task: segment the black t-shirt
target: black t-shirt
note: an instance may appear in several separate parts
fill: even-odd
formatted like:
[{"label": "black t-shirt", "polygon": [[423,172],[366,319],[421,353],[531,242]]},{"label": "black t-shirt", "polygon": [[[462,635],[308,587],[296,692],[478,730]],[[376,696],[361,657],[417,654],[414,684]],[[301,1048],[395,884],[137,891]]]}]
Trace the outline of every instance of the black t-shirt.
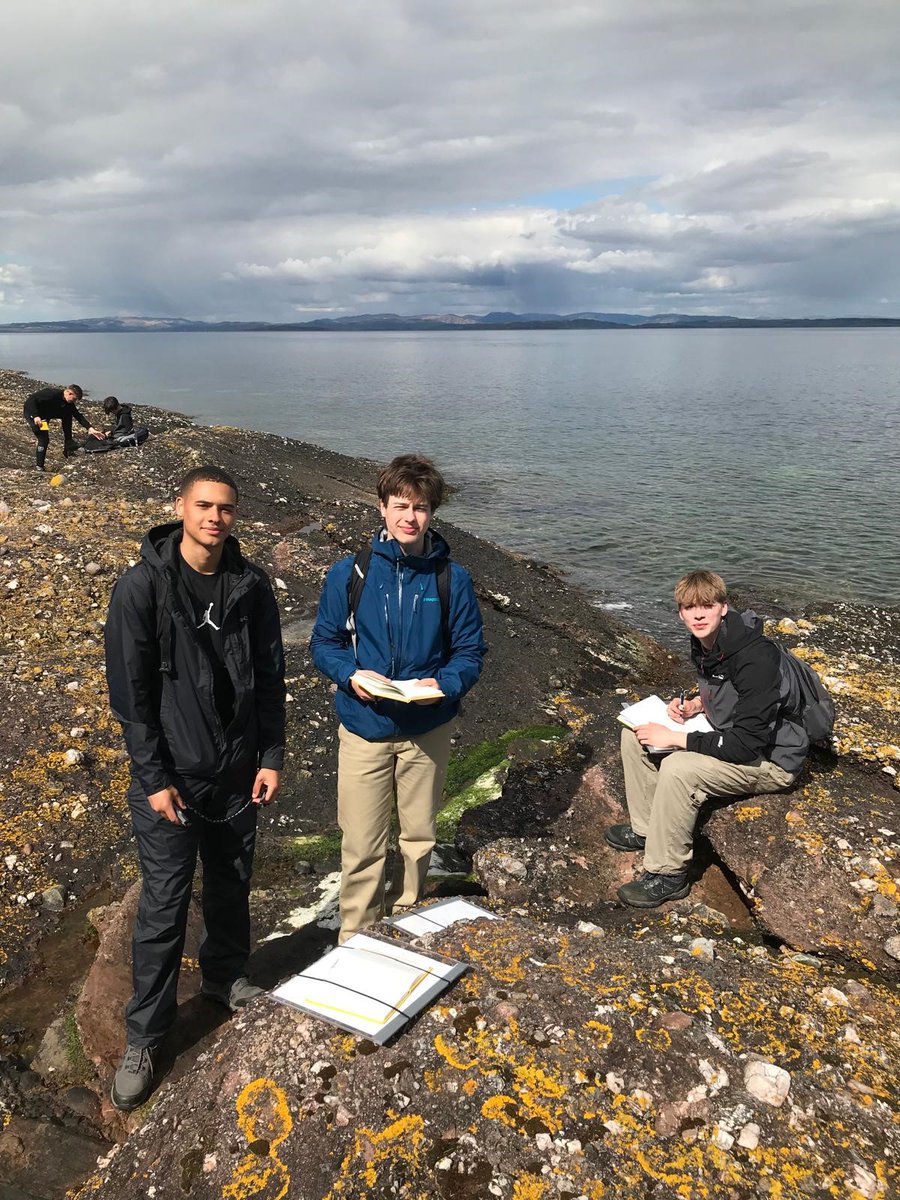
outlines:
[{"label": "black t-shirt", "polygon": [[230,723],[234,710],[234,690],[224,659],[223,641],[221,632],[228,595],[227,575],[221,566],[215,574],[208,575],[195,571],[179,553],[181,575],[192,603],[197,636],[209,659],[213,670],[215,705],[224,729]]}]

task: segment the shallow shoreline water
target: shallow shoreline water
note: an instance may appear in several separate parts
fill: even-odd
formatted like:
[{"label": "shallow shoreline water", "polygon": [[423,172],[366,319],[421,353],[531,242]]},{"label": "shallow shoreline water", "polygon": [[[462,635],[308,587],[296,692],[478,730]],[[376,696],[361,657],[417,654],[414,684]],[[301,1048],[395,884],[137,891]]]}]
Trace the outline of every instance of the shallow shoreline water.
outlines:
[{"label": "shallow shoreline water", "polygon": [[882,515],[900,508],[900,338],[891,330],[796,331],[660,331],[640,345],[628,332],[460,334],[347,334],[336,340],[327,334],[128,334],[0,335],[0,358],[57,378],[79,380],[99,397],[111,390],[132,402],[185,411],[205,425],[234,425],[295,437],[351,456],[385,460],[401,449],[430,452],[459,487],[446,508],[447,519],[476,535],[561,569],[602,603],[630,603],[629,621],[663,635],[669,626],[671,587],[684,570],[701,564],[718,568],[732,587],[796,609],[811,601],[900,604],[900,565],[892,532]]}]

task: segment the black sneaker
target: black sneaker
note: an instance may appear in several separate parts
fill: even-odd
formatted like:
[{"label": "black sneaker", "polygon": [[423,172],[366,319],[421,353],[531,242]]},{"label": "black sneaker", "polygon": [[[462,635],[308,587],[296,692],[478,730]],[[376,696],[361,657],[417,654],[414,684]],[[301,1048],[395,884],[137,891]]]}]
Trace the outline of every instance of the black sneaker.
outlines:
[{"label": "black sneaker", "polygon": [[654,908],[666,902],[684,898],[689,894],[690,886],[686,874],[668,875],[647,872],[641,879],[633,881],[620,887],[617,892],[619,899],[628,905],[640,908]]},{"label": "black sneaker", "polygon": [[629,824],[618,824],[606,829],[605,838],[607,844],[617,850],[635,852],[643,851],[646,842],[646,838],[636,833]]},{"label": "black sneaker", "polygon": [[263,994],[263,989],[250,983],[246,976],[242,976],[232,982],[228,983],[217,983],[203,979],[201,986],[201,995],[207,999],[224,1006],[233,1011],[237,1011],[247,1005],[254,999]]},{"label": "black sneaker", "polygon": [[131,1111],[145,1102],[153,1087],[155,1046],[141,1047],[128,1044],[122,1062],[115,1075],[111,1090],[111,1099],[114,1106],[121,1111]]},{"label": "black sneaker", "polygon": [[65,441],[63,451],[64,456],[67,457],[74,455],[81,449],[81,443],[74,440]]}]

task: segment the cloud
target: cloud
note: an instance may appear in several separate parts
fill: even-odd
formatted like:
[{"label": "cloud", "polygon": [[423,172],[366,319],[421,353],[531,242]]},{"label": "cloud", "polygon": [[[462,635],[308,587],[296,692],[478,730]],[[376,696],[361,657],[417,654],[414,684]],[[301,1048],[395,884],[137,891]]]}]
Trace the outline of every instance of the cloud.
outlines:
[{"label": "cloud", "polygon": [[[2,261],[16,261],[26,274],[0,300],[0,319],[133,313],[228,318],[292,319],[298,312],[388,311],[672,309],[778,315],[900,313],[900,286],[885,265],[900,253],[900,182],[897,177],[900,28],[893,0],[758,0],[628,2],[461,0],[450,9],[409,0],[356,0],[325,7],[302,0],[161,1],[141,7],[87,0],[75,10],[58,0],[40,0],[0,19],[5,51],[0,96]],[[558,206],[521,200],[559,197]]]}]

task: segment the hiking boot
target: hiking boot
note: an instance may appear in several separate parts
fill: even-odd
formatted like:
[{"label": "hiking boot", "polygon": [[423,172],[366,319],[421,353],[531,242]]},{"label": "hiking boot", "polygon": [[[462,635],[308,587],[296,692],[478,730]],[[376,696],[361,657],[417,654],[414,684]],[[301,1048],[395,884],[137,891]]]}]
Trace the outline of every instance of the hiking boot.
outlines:
[{"label": "hiking boot", "polygon": [[237,1011],[247,1005],[254,999],[263,994],[264,989],[251,984],[246,976],[242,976],[230,983],[217,983],[206,980],[202,981],[200,994],[210,1001],[221,1004],[233,1011]]},{"label": "hiking boot", "polygon": [[680,899],[688,895],[690,888],[686,873],[666,875],[647,872],[642,878],[624,885],[617,890],[618,898],[630,906],[641,908],[654,908],[666,902]]},{"label": "hiking boot", "polygon": [[73,439],[71,440],[66,440],[64,443],[63,453],[66,458],[74,454],[81,449],[81,444]]},{"label": "hiking boot", "polygon": [[622,851],[639,852],[644,850],[646,838],[636,833],[629,824],[618,824],[606,829],[605,838],[608,845],[617,850]]},{"label": "hiking boot", "polygon": [[141,1047],[128,1044],[122,1062],[115,1075],[111,1090],[111,1099],[114,1106],[121,1111],[131,1111],[145,1102],[151,1092],[154,1072],[154,1058],[157,1046]]}]

